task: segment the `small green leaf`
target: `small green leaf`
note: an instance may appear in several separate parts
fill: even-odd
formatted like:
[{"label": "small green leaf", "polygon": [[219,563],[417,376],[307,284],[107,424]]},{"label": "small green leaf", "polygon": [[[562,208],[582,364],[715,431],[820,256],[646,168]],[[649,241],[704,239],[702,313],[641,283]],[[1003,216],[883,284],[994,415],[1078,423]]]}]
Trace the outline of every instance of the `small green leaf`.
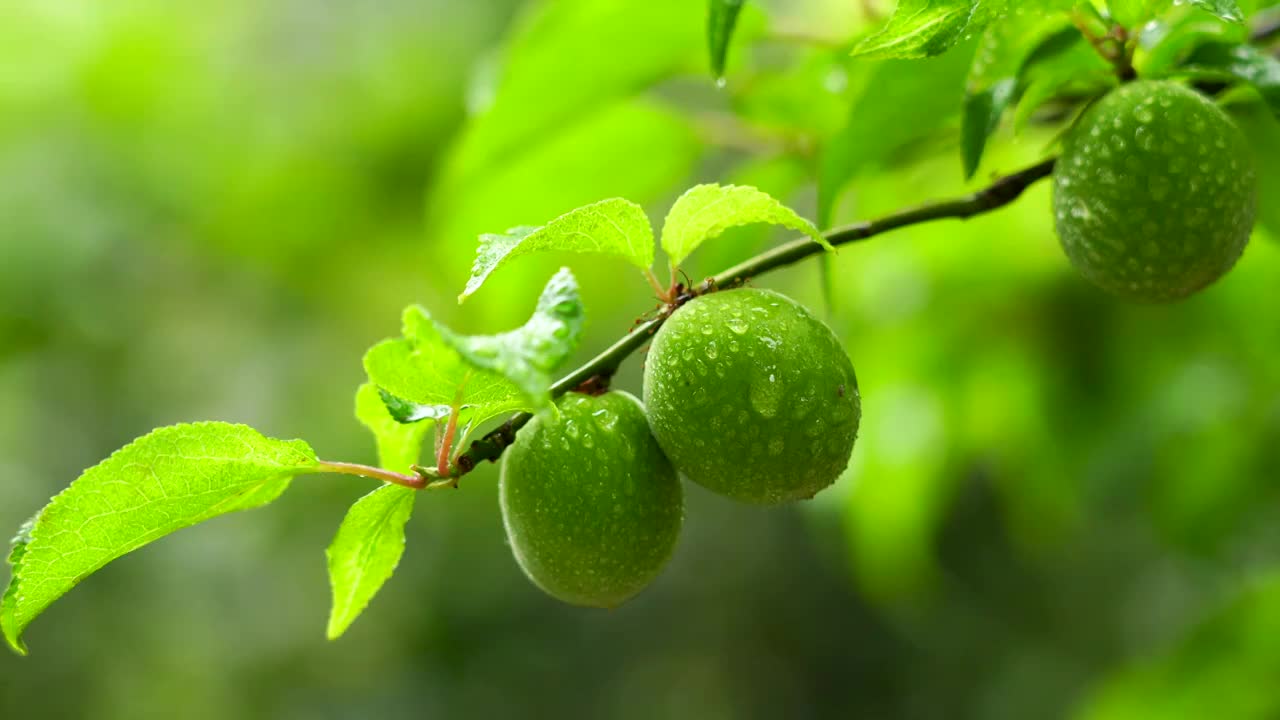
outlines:
[{"label": "small green leaf", "polygon": [[540,227],[517,227],[504,234],[486,234],[481,236],[471,276],[458,302],[463,301],[477,290],[494,270],[514,258],[540,252],[557,251],[599,254],[620,257],[644,271],[652,266],[654,253],[653,235],[649,220],[640,206],[622,198],[612,198],[573,210]]},{"label": "small green leaf", "polygon": [[962,117],[962,156],[965,179],[971,178],[978,168],[988,139],[997,128],[1001,117],[1013,99],[1018,81],[1013,77],[1001,79],[989,87],[975,93],[968,94],[965,98]]},{"label": "small green leaf", "polygon": [[467,412],[467,420],[473,425],[507,412],[541,409],[550,405],[551,374],[577,348],[584,317],[575,279],[567,269],[562,269],[548,284],[531,319],[520,329],[494,336],[463,336],[436,322],[425,309],[415,305],[404,310],[402,338],[380,342],[367,352],[363,361],[370,380],[397,401],[388,407],[389,411],[408,409],[404,402],[428,407],[415,409],[427,417],[445,415],[455,404]]},{"label": "small green leaf", "polygon": [[10,557],[12,577],[0,609],[0,626],[11,647],[25,655],[21,632],[49,605],[89,575],[115,559],[169,533],[225,513],[257,507],[271,502],[284,491],[293,475],[317,469],[315,454],[305,442],[271,439],[246,426],[209,422],[165,427],[139,438],[88,470],[48,504],[16,539]]},{"label": "small green leaf", "polygon": [[[998,126],[1003,114],[1016,97],[1021,85],[1024,67],[1047,39],[1063,32],[1064,28],[1070,28],[1070,21],[1064,13],[1056,12],[1070,7],[1070,0],[1048,0],[1038,4],[1038,11],[1024,11],[989,26],[984,33],[967,78],[961,125],[962,153],[965,177],[970,178],[976,172],[988,139]],[[1070,31],[1078,36],[1073,27]]]},{"label": "small green leaf", "polygon": [[970,36],[978,32],[1010,9],[1011,0],[900,0],[891,18],[881,30],[866,38],[854,48],[853,55],[871,58],[922,58],[940,55]]},{"label": "small green leaf", "polygon": [[709,6],[707,32],[712,72],[717,79],[724,75],[728,46],[745,0],[708,0]]},{"label": "small green leaf", "polygon": [[853,54],[871,58],[920,58],[941,54],[951,47],[962,35],[968,23],[973,4],[965,0],[900,0],[889,22],[879,31],[863,40],[854,50]]},{"label": "small green leaf", "polygon": [[451,412],[451,407],[447,405],[427,405],[415,403],[396,396],[379,387],[378,393],[389,416],[398,423],[405,424],[416,423],[426,420],[437,420],[447,419]]},{"label": "small green leaf", "polygon": [[427,433],[434,427],[434,423],[425,421],[402,423],[392,416],[378,388],[367,382],[359,387],[356,395],[355,412],[357,419],[374,434],[378,452],[379,463],[381,467],[399,472],[408,472],[418,463],[422,444]]},{"label": "small green leaf", "polygon": [[1015,133],[1023,130],[1035,112],[1049,102],[1059,98],[1066,98],[1074,105],[1085,99],[1095,97],[1117,84],[1114,68],[1095,52],[1079,33],[1065,32],[1046,39],[1027,61],[1022,74],[1023,89],[1015,108],[1013,124]]},{"label": "small green leaf", "polygon": [[458,352],[464,360],[474,367],[499,374],[514,383],[538,409],[551,405],[550,387],[554,378],[552,374],[577,347],[585,319],[585,311],[580,299],[576,279],[565,267],[550,279],[540,296],[532,317],[521,327],[510,332],[489,336],[469,336],[457,335],[442,326],[438,328],[444,340]]},{"label": "small green leaf", "polygon": [[339,638],[367,606],[373,597],[394,572],[405,550],[405,526],[411,515],[416,495],[416,490],[397,485],[385,485],[360,499],[350,508],[326,553],[333,599],[326,635],[331,640]]},{"label": "small green leaf", "polygon": [[1188,4],[1198,7],[1226,21],[1236,23],[1244,23],[1244,14],[1235,0],[1187,0]]},{"label": "small green leaf", "polygon": [[693,187],[676,200],[665,218],[661,243],[673,266],[678,265],[699,245],[732,227],[760,223],[779,225],[805,233],[816,242],[829,249],[834,249],[812,223],[803,218],[769,195],[753,187],[727,185],[705,184]]},{"label": "small green leaf", "polygon": [[1209,43],[1197,47],[1188,57],[1185,64],[1175,72],[1196,77],[1243,81],[1257,90],[1273,112],[1280,118],[1280,61],[1258,48],[1247,44]]}]

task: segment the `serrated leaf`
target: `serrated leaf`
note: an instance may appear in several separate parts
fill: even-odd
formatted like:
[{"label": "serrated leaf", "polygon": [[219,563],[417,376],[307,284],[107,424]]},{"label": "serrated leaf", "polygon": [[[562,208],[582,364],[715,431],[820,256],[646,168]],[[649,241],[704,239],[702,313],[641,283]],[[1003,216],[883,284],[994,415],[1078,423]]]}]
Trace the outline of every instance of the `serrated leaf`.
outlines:
[{"label": "serrated leaf", "polygon": [[[552,374],[577,347],[585,319],[585,311],[580,299],[576,279],[566,267],[552,277],[541,294],[532,317],[521,327],[510,332],[489,336],[465,336],[456,334],[444,327],[438,327],[442,336],[471,366],[499,374],[515,384],[538,409],[551,406],[550,387],[554,379]],[[652,253],[652,239],[648,244]]]},{"label": "serrated leaf", "polygon": [[719,78],[723,76],[729,43],[745,0],[708,0],[708,13],[707,36],[711,67],[714,77]]},{"label": "serrated leaf", "polygon": [[991,21],[1009,9],[1011,0],[900,0],[893,14],[884,27],[858,44],[853,51],[853,55],[871,58],[922,58],[940,55],[970,36],[982,30]]},{"label": "serrated leaf", "polygon": [[961,144],[964,173],[967,180],[976,172],[988,139],[998,127],[1001,118],[1017,95],[1025,66],[1041,44],[1071,25],[1065,14],[1052,11],[1069,9],[1071,2],[1044,1],[1031,10],[1025,9],[986,28],[968,75],[961,122]]},{"label": "serrated leaf", "polygon": [[365,354],[364,365],[371,382],[397,399],[423,406],[459,407],[466,411],[468,421],[474,425],[496,416],[515,411],[540,409],[550,405],[551,374],[578,345],[584,314],[572,273],[563,268],[548,284],[531,319],[521,329],[494,336],[464,336],[436,322],[424,308],[411,305],[403,315],[403,338],[380,342]]},{"label": "serrated leaf", "polygon": [[834,249],[811,222],[803,218],[769,195],[753,187],[727,185],[705,184],[693,187],[678,198],[669,211],[664,222],[661,243],[673,266],[678,265],[703,242],[717,236],[732,227],[760,223],[770,223],[802,232],[818,243],[829,249]]},{"label": "serrated leaf", "polygon": [[388,484],[359,499],[349,510],[327,552],[329,578],[332,591],[332,606],[327,628],[327,637],[331,640],[339,638],[367,606],[379,589],[393,574],[405,550],[405,526],[410,517],[417,492],[411,488]]},{"label": "serrated leaf", "polygon": [[0,609],[0,625],[10,646],[25,654],[21,633],[48,606],[90,574],[115,559],[169,533],[225,513],[261,506],[281,495],[294,474],[316,470],[318,460],[306,442],[271,439],[246,426],[209,422],[162,427],[132,442],[101,463],[89,469],[38,513],[27,533],[20,534],[11,553],[12,577]]},{"label": "serrated leaf", "polygon": [[581,207],[564,214],[541,227],[516,227],[503,234],[486,234],[481,236],[470,278],[463,293],[459,297],[460,303],[477,290],[493,271],[510,260],[529,254],[553,251],[596,254],[619,257],[643,270],[651,268],[654,254],[653,235],[649,220],[640,206],[623,198],[612,198]]},{"label": "serrated leaf", "polygon": [[1184,65],[1176,71],[1181,74],[1228,80],[1238,80],[1247,83],[1257,90],[1273,112],[1280,118],[1280,61],[1258,48],[1248,44],[1210,43],[1197,47],[1188,57]]},{"label": "serrated leaf", "polygon": [[[427,434],[434,426],[434,422],[420,419],[416,422],[403,423],[392,415],[380,391],[375,385],[365,383],[357,389],[355,404],[355,413],[358,420],[374,434],[380,467],[400,472],[409,472],[414,465],[418,463],[423,442]],[[440,416],[432,416],[433,420]]]}]

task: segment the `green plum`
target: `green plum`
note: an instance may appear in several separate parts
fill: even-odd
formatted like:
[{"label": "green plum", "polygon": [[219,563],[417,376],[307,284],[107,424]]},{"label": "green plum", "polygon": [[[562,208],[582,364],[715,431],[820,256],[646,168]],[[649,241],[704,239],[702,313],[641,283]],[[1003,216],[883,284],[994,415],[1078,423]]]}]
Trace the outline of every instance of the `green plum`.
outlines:
[{"label": "green plum", "polygon": [[637,594],[655,578],[673,554],[683,520],[683,492],[676,473],[650,433],[643,408],[633,395],[617,391],[594,397],[570,392],[558,402],[558,412],[542,412],[521,428],[503,460],[500,483],[500,506],[509,542],[517,562],[532,581],[551,596],[575,605],[613,608]]},{"label": "green plum", "polygon": [[749,503],[772,504],[811,497],[834,482],[848,465],[862,415],[859,392],[852,362],[831,330],[793,300],[769,290],[736,289],[699,296],[678,309],[657,332],[645,363],[644,398],[652,432],[677,469],[691,480],[726,496]]},{"label": "green plum", "polygon": [[1235,264],[1248,240],[1254,222],[1257,202],[1257,177],[1247,140],[1231,119],[1209,99],[1193,90],[1171,81],[1136,81],[1115,89],[1089,108],[1065,137],[1063,151],[1054,172],[1053,202],[1057,232],[1070,262],[1091,282],[1119,297],[1140,302],[1165,302],[1184,298],[1217,280]]}]

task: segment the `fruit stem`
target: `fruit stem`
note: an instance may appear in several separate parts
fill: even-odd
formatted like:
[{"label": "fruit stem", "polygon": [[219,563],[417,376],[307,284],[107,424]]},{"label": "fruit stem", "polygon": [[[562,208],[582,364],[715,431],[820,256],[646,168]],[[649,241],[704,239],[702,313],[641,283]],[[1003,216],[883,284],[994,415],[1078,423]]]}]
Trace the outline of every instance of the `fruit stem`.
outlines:
[{"label": "fruit stem", "polygon": [[[860,241],[900,228],[941,219],[965,219],[991,211],[1012,203],[1030,186],[1052,174],[1056,159],[1051,158],[997,180],[980,190],[958,198],[930,203],[879,218],[830,230],[823,234],[834,247]],[[596,376],[613,374],[626,358],[646,344],[675,308],[670,305],[667,311],[634,327],[630,332],[594,358],[557,381],[551,388],[553,397],[558,397]],[[702,294],[738,286],[755,276],[790,265],[826,250],[806,236],[771,249],[709,278],[692,292]],[[482,461],[495,461],[514,440],[516,431],[532,417],[527,412],[513,416],[499,427],[473,442],[466,452],[460,453],[452,470],[455,478],[469,472]]]}]

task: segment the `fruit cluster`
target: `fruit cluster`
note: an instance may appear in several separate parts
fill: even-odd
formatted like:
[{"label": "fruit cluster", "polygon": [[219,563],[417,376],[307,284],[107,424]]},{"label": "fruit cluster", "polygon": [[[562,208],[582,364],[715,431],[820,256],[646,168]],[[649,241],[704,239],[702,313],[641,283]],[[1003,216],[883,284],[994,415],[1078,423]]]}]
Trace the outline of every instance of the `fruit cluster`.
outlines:
[{"label": "fruit cluster", "polygon": [[[837,480],[849,461],[861,418],[860,397],[852,364],[835,335],[793,300],[766,290],[738,289],[701,295],[677,308],[654,337],[644,371],[644,402],[617,390],[595,397],[572,393],[560,401],[557,413],[541,413],[523,428],[504,459],[500,489],[503,518],[515,557],[531,580],[554,597],[575,604],[613,608],[636,594],[657,576],[675,547],[684,511],[679,475],[737,501],[770,505],[811,497]],[[1085,277],[1108,292],[1136,301],[1159,302],[1184,298],[1218,279],[1234,265],[1249,238],[1256,210],[1257,176],[1245,138],[1228,116],[1201,93],[1169,81],[1136,81],[1119,87],[1088,108],[1066,135],[1055,171],[1053,201],[1057,232],[1068,258]]]},{"label": "fruit cluster", "polygon": [[851,456],[862,411],[853,365],[833,332],[793,300],[767,290],[737,289],[700,296],[678,308],[655,336],[646,362],[643,405],[631,395],[615,390],[596,397],[571,393],[560,400],[557,413],[541,413],[522,428],[503,460],[500,488],[501,510],[514,556],[531,580],[552,596],[577,605],[615,607],[639,592],[656,577],[674,550],[683,517],[683,493],[676,473],[730,498],[755,504],[774,504],[812,496],[837,480]]}]

